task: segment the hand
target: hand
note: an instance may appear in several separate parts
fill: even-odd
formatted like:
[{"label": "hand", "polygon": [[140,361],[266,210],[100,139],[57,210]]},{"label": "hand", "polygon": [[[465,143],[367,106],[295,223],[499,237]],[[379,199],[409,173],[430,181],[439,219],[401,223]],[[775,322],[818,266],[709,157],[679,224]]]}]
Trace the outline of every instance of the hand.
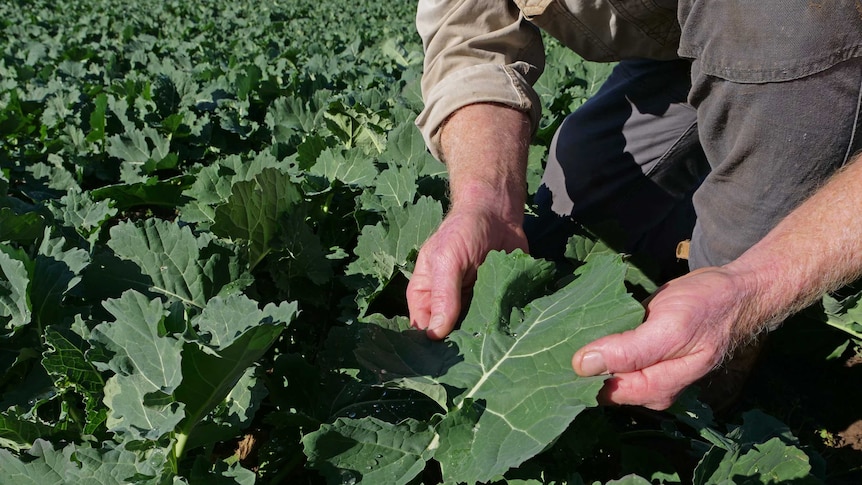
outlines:
[{"label": "hand", "polygon": [[646,301],[646,318],[643,324],[634,330],[601,338],[576,351],[572,361],[575,372],[583,376],[606,374],[614,375],[605,384],[599,396],[600,401],[606,404],[633,404],[659,410],[667,409],[685,388],[716,367],[733,349],[734,344],[745,337],[748,329],[756,328],[757,318],[753,310],[751,293],[742,280],[726,268],[703,268],[676,279],[662,287]]},{"label": "hand", "polygon": [[460,314],[462,297],[470,291],[475,282],[477,269],[491,250],[512,251],[516,249],[527,251],[527,242],[519,220],[510,220],[497,214],[499,201],[491,197],[479,204],[472,204],[468,207],[454,207],[434,235],[428,239],[419,252],[414,272],[407,288],[407,299],[412,327],[426,330],[429,338],[442,339],[451,332]]}]

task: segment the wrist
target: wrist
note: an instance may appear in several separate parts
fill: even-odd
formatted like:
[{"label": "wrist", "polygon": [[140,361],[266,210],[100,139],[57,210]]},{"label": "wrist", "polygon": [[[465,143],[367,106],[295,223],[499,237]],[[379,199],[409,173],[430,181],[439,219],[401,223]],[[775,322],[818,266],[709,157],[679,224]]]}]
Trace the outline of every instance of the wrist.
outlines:
[{"label": "wrist", "polygon": [[525,188],[521,184],[515,183],[503,183],[497,184],[475,180],[450,186],[450,197],[452,202],[451,211],[479,211],[493,214],[507,222],[520,225],[523,221],[524,217],[526,198]]},{"label": "wrist", "polygon": [[774,330],[788,314],[795,298],[794,290],[787,286],[788,281],[777,274],[775,270],[766,262],[753,263],[743,256],[722,267],[730,276],[739,292],[741,305],[741,314],[735,330],[738,340],[744,340],[759,333]]}]

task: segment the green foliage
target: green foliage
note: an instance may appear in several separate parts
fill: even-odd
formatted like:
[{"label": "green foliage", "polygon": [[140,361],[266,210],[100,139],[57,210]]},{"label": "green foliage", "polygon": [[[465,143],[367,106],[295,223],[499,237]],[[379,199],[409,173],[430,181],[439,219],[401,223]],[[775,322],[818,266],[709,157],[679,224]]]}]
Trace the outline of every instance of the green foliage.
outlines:
[{"label": "green foliage", "polygon": [[[217,0],[120,2],[113,0],[0,3],[0,365],[0,483],[335,483],[612,483],[677,482],[688,473],[705,485],[743,477],[752,483],[781,482],[819,471],[815,458],[778,423],[761,415],[747,415],[742,426],[720,429],[695,401],[687,401],[655,431],[664,441],[683,442],[701,462],[683,470],[656,458],[659,453],[628,438],[631,424],[595,403],[604,378],[577,378],[569,368],[572,352],[594,338],[637,326],[644,310],[626,292],[655,288],[647,277],[597,240],[573,238],[569,256],[581,265],[573,275],[523,254],[492,253],[480,270],[472,301],[459,329],[443,342],[432,341],[408,325],[403,291],[421,245],[440,223],[447,206],[445,167],[429,155],[414,122],[421,107],[419,81],[423,56],[414,25],[415,4],[299,0],[261,4]],[[553,61],[537,86],[547,112],[531,151],[530,188],[535,191],[547,142],[564,115],[594,93],[610,67],[586,63],[549,41]],[[855,331],[858,297],[829,301],[829,322]],[[239,443],[255,443],[250,454]]]}]

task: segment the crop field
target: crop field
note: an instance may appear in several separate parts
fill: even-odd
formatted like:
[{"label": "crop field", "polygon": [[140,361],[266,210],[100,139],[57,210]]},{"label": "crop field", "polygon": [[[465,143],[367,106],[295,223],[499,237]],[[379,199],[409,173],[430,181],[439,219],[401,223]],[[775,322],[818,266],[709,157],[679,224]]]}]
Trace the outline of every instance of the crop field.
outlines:
[{"label": "crop field", "polygon": [[[184,0],[3,0],[0,11],[0,485],[89,484],[595,484],[862,483],[862,292],[850,287],[795,317],[771,336],[741,397],[731,408],[714,413],[692,388],[667,412],[597,406],[596,397],[605,377],[578,378],[569,365],[574,350],[599,336],[632,328],[641,322],[643,310],[636,297],[656,287],[623,257],[586,233],[572,238],[568,248],[575,274],[522,253],[488,255],[461,326],[446,340],[434,343],[408,325],[404,292],[419,247],[440,223],[447,208],[446,169],[428,153],[413,121],[423,106],[419,86],[423,54],[414,26],[415,2]],[[595,93],[611,66],[586,63],[548,38],[549,65],[537,86],[545,115],[530,152],[529,192],[536,191],[550,138],[564,116]]]}]

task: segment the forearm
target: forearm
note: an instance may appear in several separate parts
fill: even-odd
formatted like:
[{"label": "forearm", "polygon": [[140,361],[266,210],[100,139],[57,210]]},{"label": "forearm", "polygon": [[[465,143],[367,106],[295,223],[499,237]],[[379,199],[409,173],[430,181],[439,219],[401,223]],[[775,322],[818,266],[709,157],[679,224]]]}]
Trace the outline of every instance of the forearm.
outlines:
[{"label": "forearm", "polygon": [[450,191],[453,207],[462,208],[481,206],[498,210],[501,217],[519,224],[523,218],[526,189],[525,175],[531,128],[528,116],[523,112],[500,105],[490,104],[473,104],[456,111],[443,126],[441,136],[442,156],[450,175]]},{"label": "forearm", "polygon": [[739,322],[750,327],[737,329],[742,335],[755,333],[765,327],[779,323],[786,316],[812,303],[823,294],[851,281],[862,275],[862,168],[861,155],[856,158],[804,203],[793,211],[764,238],[736,260],[725,267],[745,283],[750,299],[751,322]]},{"label": "forearm", "polygon": [[412,326],[427,330],[428,336],[434,339],[444,338],[454,327],[461,310],[461,295],[475,283],[477,269],[491,250],[512,251],[516,249],[528,250],[522,227],[526,192],[525,171],[528,144],[531,131],[526,114],[500,105],[472,104],[455,111],[443,125],[440,143],[442,158],[447,165],[450,177],[451,209],[438,230],[422,245],[407,291],[407,298]]}]

